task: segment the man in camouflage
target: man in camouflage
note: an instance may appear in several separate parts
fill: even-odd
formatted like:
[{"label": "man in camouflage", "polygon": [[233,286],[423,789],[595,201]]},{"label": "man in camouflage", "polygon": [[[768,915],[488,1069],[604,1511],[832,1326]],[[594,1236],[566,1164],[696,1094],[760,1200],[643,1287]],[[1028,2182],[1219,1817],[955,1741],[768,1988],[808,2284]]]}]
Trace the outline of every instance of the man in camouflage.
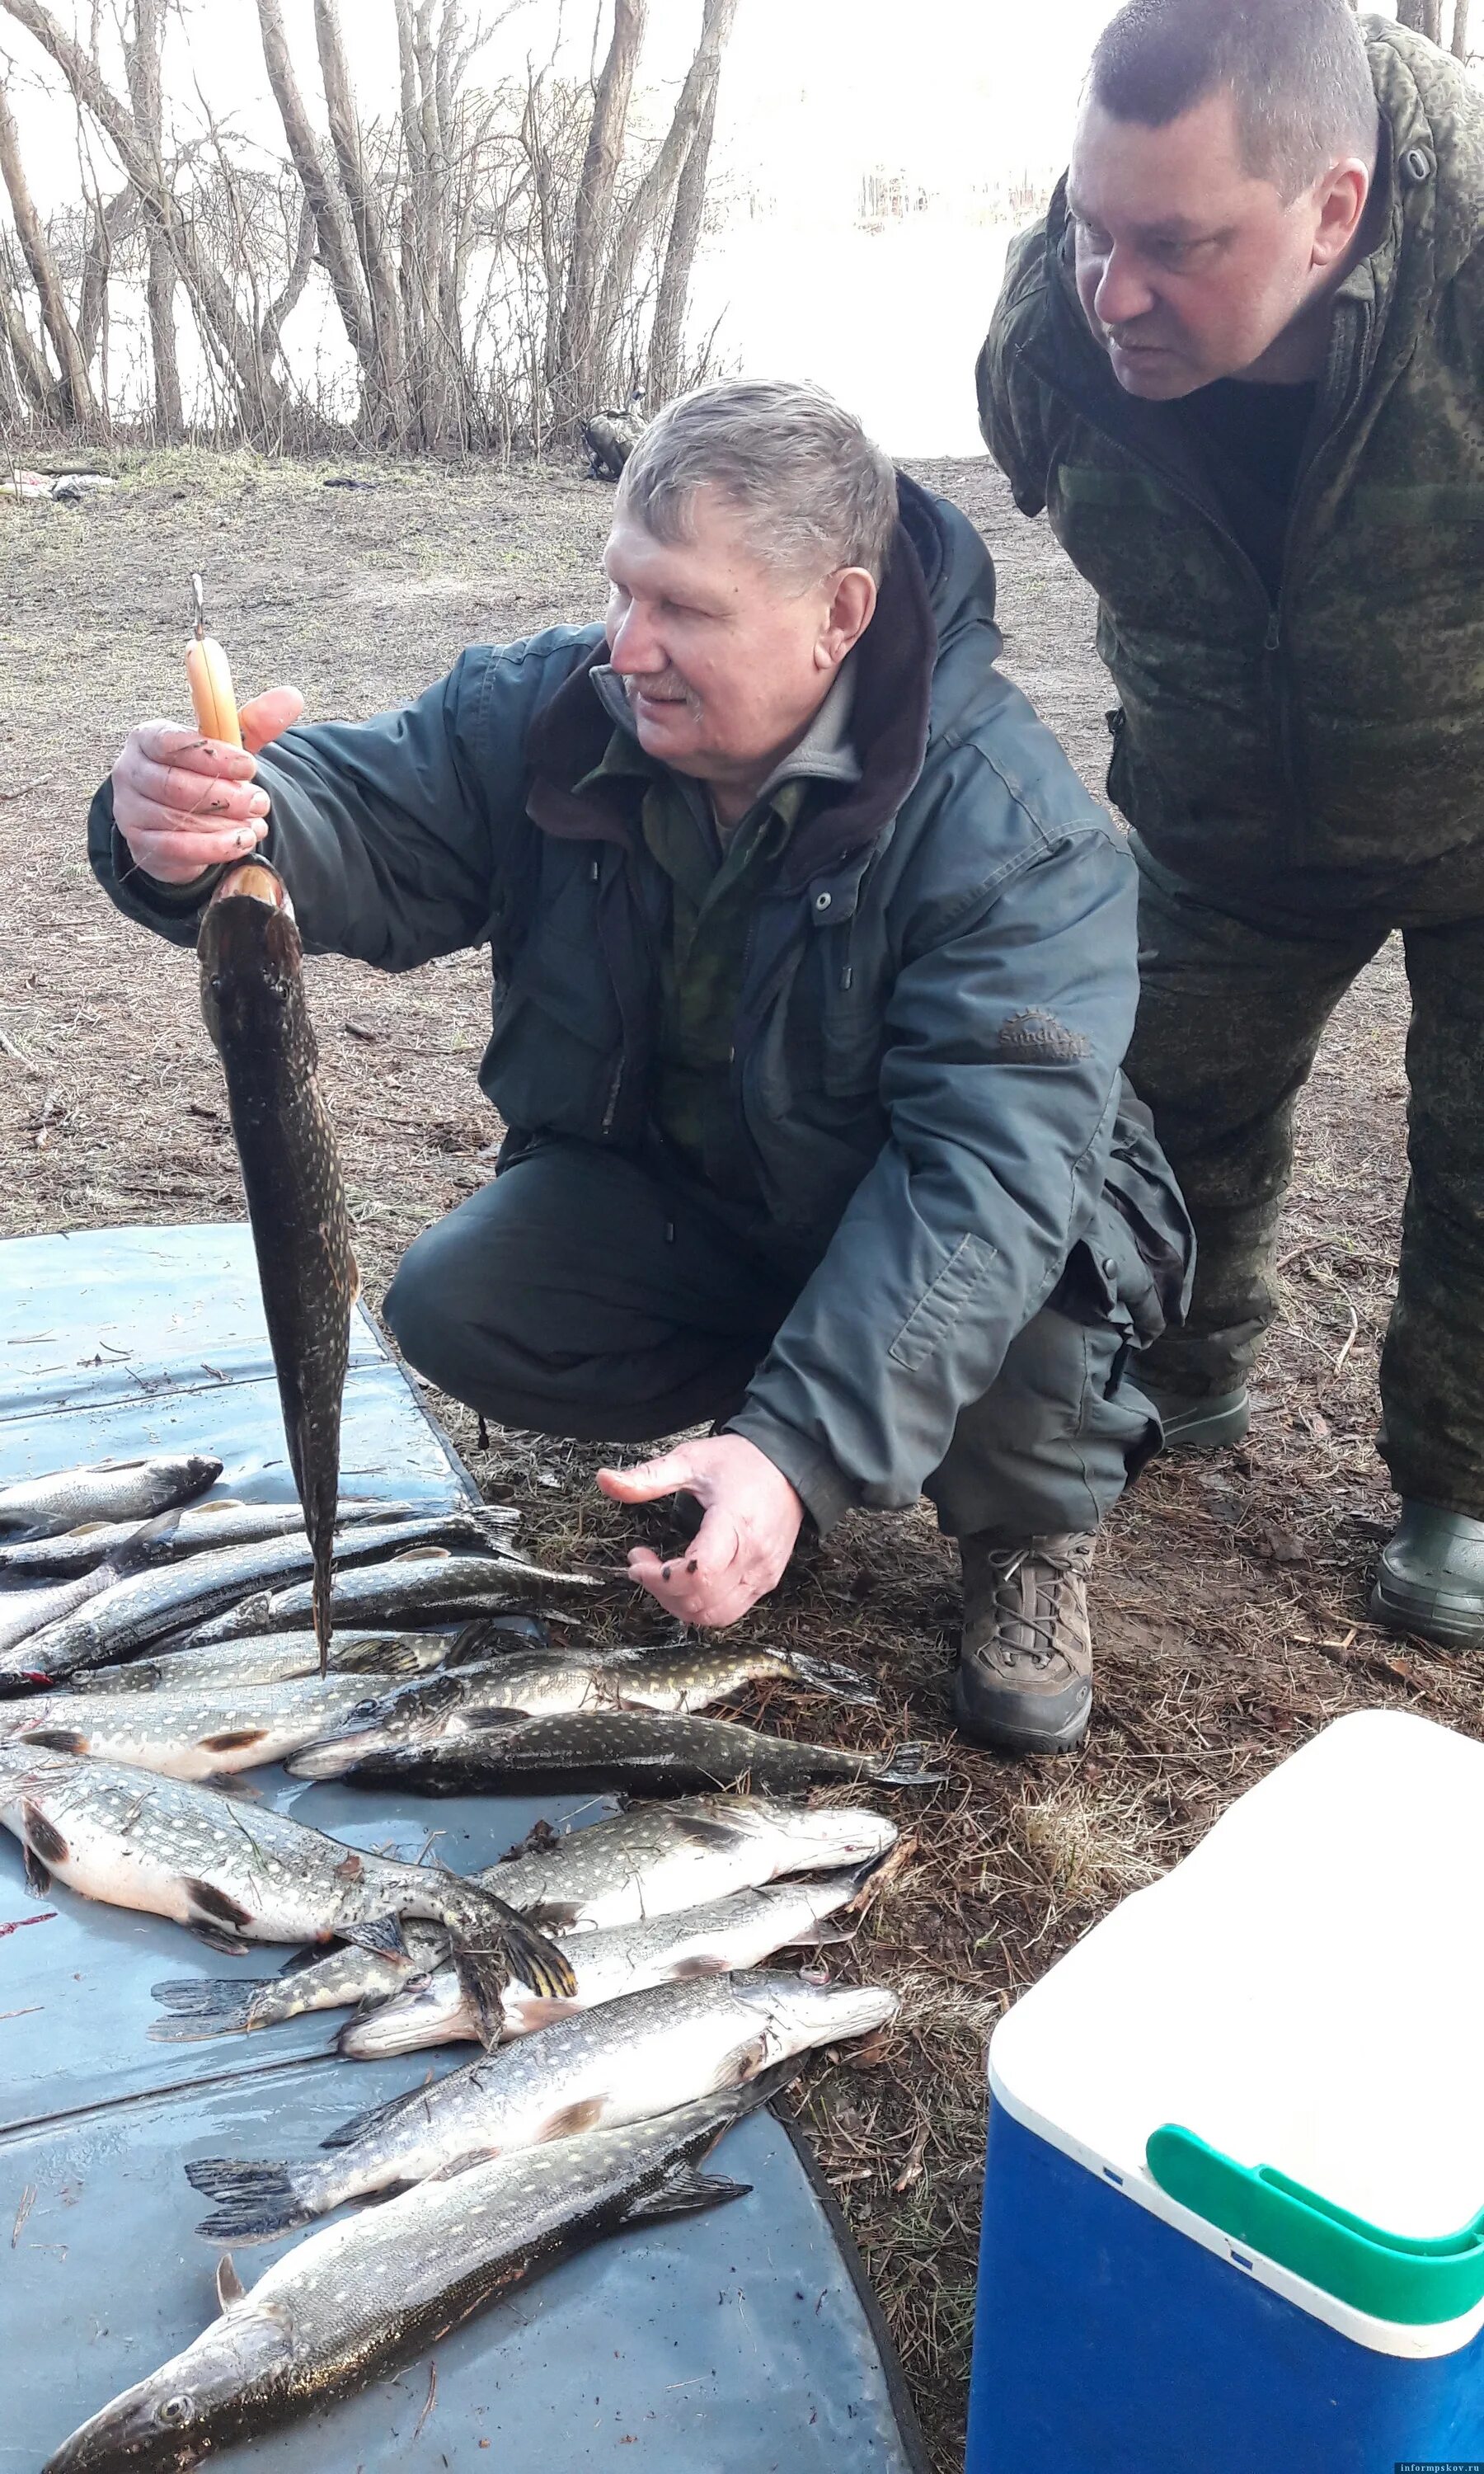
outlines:
[{"label": "man in camouflage", "polygon": [[1026,515],[1041,511],[1100,600],[1098,646],[1119,691],[1108,788],[1130,822],[1140,873],[1141,1007],[1130,1064],[1191,1208],[1201,1251],[1192,1315],[1146,1361],[1171,1443],[1215,1445],[1246,1431],[1248,1372],[1273,1310],[1273,1239],[1291,1159],[1292,1109],[1333,1006],[1393,930],[1402,932],[1412,993],[1410,1164],[1399,1295],[1381,1364],[1382,1451],[1403,1505],[1372,1597],[1377,1618],[1454,1647],[1484,1642],[1484,422],[1479,392],[1484,354],[1484,103],[1463,69],[1421,36],[1331,0],[1130,0],[1097,45],[1067,175],[1041,224],[1016,243],[977,376],[983,431]]}]

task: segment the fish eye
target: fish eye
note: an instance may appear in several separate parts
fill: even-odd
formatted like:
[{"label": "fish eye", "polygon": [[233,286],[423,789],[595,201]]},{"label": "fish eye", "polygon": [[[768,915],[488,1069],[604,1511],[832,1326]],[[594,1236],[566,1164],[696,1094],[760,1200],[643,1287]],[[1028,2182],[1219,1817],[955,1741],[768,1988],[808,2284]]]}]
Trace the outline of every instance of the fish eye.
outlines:
[{"label": "fish eye", "polygon": [[171,2427],[181,2427],[193,2420],[195,2410],[194,2402],[190,2394],[180,2393],[168,2398],[162,2402],[158,2410],[158,2420]]}]

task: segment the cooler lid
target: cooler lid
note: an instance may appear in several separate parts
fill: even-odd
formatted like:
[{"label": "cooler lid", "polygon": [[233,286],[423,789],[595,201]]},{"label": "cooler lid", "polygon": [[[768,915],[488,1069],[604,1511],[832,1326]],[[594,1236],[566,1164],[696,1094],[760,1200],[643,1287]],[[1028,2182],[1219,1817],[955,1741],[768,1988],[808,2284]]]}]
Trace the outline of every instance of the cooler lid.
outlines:
[{"label": "cooler lid", "polygon": [[[1173,2123],[1241,2169],[1272,2168],[1272,2187],[1295,2183],[1338,2213],[1411,2244],[1458,2237],[1484,2209],[1484,2107],[1478,2103],[1475,2058],[1484,2047],[1484,1976],[1475,1955],[1484,1883],[1484,1746],[1411,1714],[1375,1711],[1341,1718],[1233,1804],[1194,1852],[1160,1882],[1126,1899],[1013,2008],[992,2038],[991,2091],[1017,2119],[1204,2241],[1202,2219],[1160,2190],[1145,2162],[1150,2136]],[[1457,2342],[1484,2318],[1454,2277],[1446,2310]],[[1219,2217],[1223,2175],[1180,2184],[1180,2196]],[[1440,2351],[1414,2326],[1396,2350]],[[1315,2309],[1314,2293],[1301,2277],[1293,2297]],[[1155,2159],[1181,2160],[1168,2141],[1156,2144]],[[1209,2244],[1250,2265],[1220,2234]],[[1253,2241],[1253,2217],[1227,2225]]]}]

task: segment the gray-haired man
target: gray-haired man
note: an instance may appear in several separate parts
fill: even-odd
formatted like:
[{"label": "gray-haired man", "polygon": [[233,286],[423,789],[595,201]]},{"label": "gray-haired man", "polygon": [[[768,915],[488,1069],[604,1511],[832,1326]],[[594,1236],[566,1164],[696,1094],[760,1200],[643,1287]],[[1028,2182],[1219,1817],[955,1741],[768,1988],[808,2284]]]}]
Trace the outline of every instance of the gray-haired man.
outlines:
[{"label": "gray-haired man", "polygon": [[1184,1210],[1120,1069],[1136,1006],[1134,868],[1120,840],[1018,693],[994,670],[993,569],[965,519],[899,475],[838,405],[807,387],[728,384],[682,400],[652,424],[627,468],[607,549],[608,623],[470,651],[411,708],[365,724],[289,728],[299,705],[284,690],[243,714],[256,764],[161,724],[132,734],[90,820],[94,867],[125,910],[186,943],[217,866],[261,837],[291,889],[307,943],[395,970],[488,939],[496,970],[494,1026],[480,1080],[508,1127],[497,1177],[411,1248],[386,1306],[407,1356],[451,1393],[507,1422],[570,1437],[638,1442],[714,1420],[712,1433],[599,1482],[623,1502],[687,1492],[706,1513],[692,1544],[668,1563],[635,1549],[633,1577],[685,1620],[730,1624],[778,1581],[807,1513],[825,1530],[848,1509],[907,1506],[925,1489],[963,1552],[967,1614],[955,1702],[962,1724],[1005,1750],[1061,1750],[1082,1738],[1091,1699],[1086,1573],[1092,1533],[1160,1434],[1128,1369],[1181,1303],[1191,1250]]}]

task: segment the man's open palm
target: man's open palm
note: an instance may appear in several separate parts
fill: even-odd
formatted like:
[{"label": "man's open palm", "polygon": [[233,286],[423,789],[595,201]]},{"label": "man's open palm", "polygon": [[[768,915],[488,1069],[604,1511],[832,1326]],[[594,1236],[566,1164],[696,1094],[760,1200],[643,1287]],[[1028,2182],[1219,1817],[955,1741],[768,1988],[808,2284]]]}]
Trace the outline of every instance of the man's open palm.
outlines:
[{"label": "man's open palm", "polygon": [[736,1622],[778,1582],[792,1553],[803,1516],[803,1507],[792,1485],[757,1446],[740,1436],[726,1435],[686,1443],[626,1470],[600,1469],[599,1488],[615,1502],[642,1503],[681,1491],[696,1496],[706,1515],[691,1545],[666,1561],[645,1547],[630,1551],[629,1575],[672,1613],[687,1623],[719,1628]]}]

